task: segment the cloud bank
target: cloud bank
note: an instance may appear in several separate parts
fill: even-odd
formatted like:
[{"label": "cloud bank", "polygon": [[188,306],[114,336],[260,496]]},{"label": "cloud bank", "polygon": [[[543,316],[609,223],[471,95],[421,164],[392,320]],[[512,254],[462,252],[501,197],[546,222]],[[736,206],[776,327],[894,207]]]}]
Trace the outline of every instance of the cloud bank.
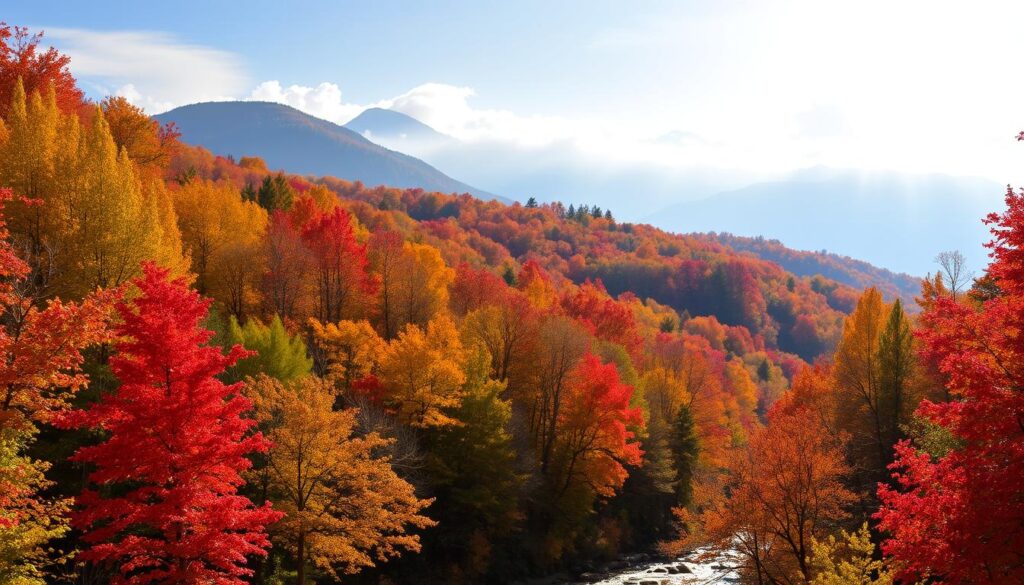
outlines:
[{"label": "cloud bank", "polygon": [[63,52],[71,57],[72,69],[88,93],[95,96],[122,95],[153,115],[187,103],[232,99],[244,92],[251,84],[241,59],[229,52],[185,42],[168,33],[143,31],[101,31],[71,28],[45,28],[46,40],[51,41]]}]

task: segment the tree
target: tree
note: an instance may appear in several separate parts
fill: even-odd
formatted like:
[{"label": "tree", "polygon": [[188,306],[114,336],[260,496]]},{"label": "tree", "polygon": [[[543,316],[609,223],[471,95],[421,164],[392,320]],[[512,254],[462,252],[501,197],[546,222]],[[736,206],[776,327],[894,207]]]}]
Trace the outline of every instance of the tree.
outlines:
[{"label": "tree", "polygon": [[[9,241],[6,225],[0,216],[0,584],[43,584],[47,576],[47,566],[56,560],[48,542],[65,534],[69,528],[66,515],[71,503],[70,499],[48,495],[55,484],[44,476],[51,464],[27,455],[37,435],[39,425],[48,424],[68,409],[74,396],[89,381],[81,371],[84,347],[107,340],[107,321],[111,299],[109,294],[92,295],[79,304],[52,301],[43,308],[38,307],[30,296],[25,296],[29,266],[17,256]],[[0,204],[10,201],[11,191],[3,188],[0,192]]]},{"label": "tree", "polygon": [[681,507],[689,506],[693,499],[693,481],[700,451],[700,443],[690,409],[684,406],[678,410],[670,431],[669,441],[676,478],[675,488],[677,505]]},{"label": "tree", "polygon": [[162,173],[170,164],[171,158],[179,146],[177,139],[181,136],[172,122],[161,125],[137,106],[130,103],[126,98],[118,96],[109,96],[100,103],[110,129],[111,135],[118,150],[125,150],[132,161],[144,176],[162,180]]},{"label": "tree", "polygon": [[944,403],[922,402],[916,414],[949,432],[954,440],[935,457],[905,440],[898,444],[892,470],[896,486],[880,485],[879,528],[889,535],[881,547],[899,568],[896,578],[902,580],[931,579],[946,583],[1018,583],[1024,578],[1024,424],[1024,340],[1019,333],[1024,327],[1024,195],[1007,189],[1005,212],[986,218],[993,235],[988,273],[1002,294],[982,301],[953,299],[951,295],[933,299],[922,315],[919,333],[924,361],[938,364],[953,400]]},{"label": "tree", "polygon": [[88,128],[82,133],[73,167],[68,169],[64,193],[58,202],[65,227],[61,244],[64,266],[63,275],[66,293],[77,298],[98,288],[116,287],[136,276],[143,260],[162,257],[161,242],[165,241],[157,201],[144,197],[132,162],[125,151],[118,151],[102,111],[97,107]]},{"label": "tree", "polygon": [[784,398],[769,414],[768,424],[752,436],[748,448],[738,451],[730,463],[727,496],[707,508],[701,517],[710,539],[723,549],[735,548],[746,560],[744,570],[752,581],[760,583],[804,583],[812,578],[811,545],[814,538],[824,538],[845,515],[844,508],[856,497],[844,487],[843,481],[849,471],[839,443],[831,440],[812,414],[802,407],[786,408]]},{"label": "tree", "polygon": [[305,377],[288,386],[268,377],[261,377],[250,390],[259,419],[270,425],[268,437],[274,445],[269,454],[267,470],[271,492],[286,515],[273,529],[273,538],[293,555],[298,569],[296,584],[306,583],[306,569],[308,562],[338,580],[340,573],[353,573],[399,555],[404,551],[419,552],[419,535],[410,533],[410,529],[431,527],[435,523],[419,513],[433,501],[417,499],[413,486],[396,475],[386,458],[378,454],[390,442],[373,432],[356,437],[356,409],[333,410],[334,396],[329,385],[315,377]]},{"label": "tree", "polygon": [[291,208],[295,195],[294,190],[282,173],[274,175],[267,175],[264,179],[257,193],[257,200],[258,204],[270,213],[276,211],[286,211]]},{"label": "tree", "polygon": [[139,296],[116,305],[121,321],[115,330],[118,341],[109,365],[122,386],[86,409],[72,412],[61,420],[62,427],[104,429],[106,439],[95,445],[81,447],[71,459],[94,467],[87,477],[90,485],[78,498],[79,509],[72,515],[72,524],[83,532],[82,541],[88,546],[78,557],[85,561],[116,564],[119,574],[115,583],[242,583],[242,576],[252,573],[245,565],[247,555],[264,555],[269,542],[263,529],[281,516],[267,505],[258,508],[236,491],[243,482],[241,473],[252,465],[246,455],[267,450],[269,443],[260,433],[251,433],[254,421],[243,416],[252,404],[240,394],[241,384],[227,386],[215,378],[246,352],[237,346],[224,356],[217,347],[206,345],[213,333],[198,326],[210,306],[180,280],[170,280],[167,271],[149,263],[143,268],[144,276],[133,281]]},{"label": "tree", "polygon": [[[879,339],[879,370],[880,410],[885,418],[882,422],[883,426],[883,441],[890,454],[891,447],[904,437],[902,426],[909,422],[912,411],[918,400],[912,388],[916,359],[911,326],[903,310],[901,301],[897,299],[893,305]],[[891,454],[886,459],[886,465],[891,461]]]},{"label": "tree", "polygon": [[356,382],[372,375],[387,346],[366,320],[361,321],[342,321],[335,324],[322,324],[316,321],[312,322],[313,335],[316,342],[326,354],[326,359],[328,378],[338,381],[342,391],[347,393],[353,389]]},{"label": "tree", "polygon": [[436,494],[436,518],[446,530],[435,539],[443,549],[456,551],[461,560],[468,561],[470,545],[475,534],[493,538],[506,536],[521,519],[519,496],[526,477],[517,470],[517,457],[509,427],[512,417],[512,403],[501,398],[504,383],[488,379],[489,361],[486,351],[478,347],[471,351],[461,403],[451,416],[459,423],[440,428],[430,444],[431,448],[427,466]]},{"label": "tree", "polygon": [[174,191],[174,201],[180,229],[196,278],[195,285],[200,294],[209,294],[226,305],[231,313],[237,316],[243,312],[253,288],[253,282],[258,270],[259,251],[267,223],[267,213],[257,205],[243,200],[235,187],[226,182],[215,183],[207,180],[195,180]]},{"label": "tree", "polygon": [[380,293],[378,299],[379,304],[377,312],[380,320],[380,325],[379,329],[383,337],[388,340],[392,339],[401,329],[397,314],[397,283],[400,276],[400,264],[404,252],[402,236],[394,231],[376,231],[371,237],[368,243],[368,256],[373,269],[380,279]]},{"label": "tree", "polygon": [[549,478],[554,480],[554,493],[561,497],[571,488],[581,487],[594,491],[598,496],[611,497],[627,476],[626,465],[636,466],[641,463],[642,452],[631,428],[643,427],[642,410],[629,407],[634,388],[621,383],[616,367],[612,364],[602,364],[599,358],[588,352],[573,370],[558,412]]},{"label": "tree", "polygon": [[11,106],[7,100],[13,93],[16,84],[22,84],[26,93],[30,94],[37,91],[41,93],[52,87],[57,105],[63,112],[73,113],[83,104],[84,94],[78,87],[69,69],[70,58],[51,47],[44,51],[38,49],[44,33],[30,34],[26,27],[12,26],[0,21],[0,117],[7,121]]},{"label": "tree", "polygon": [[445,426],[458,423],[451,415],[451,411],[460,406],[462,395],[462,385],[467,381],[463,370],[465,358],[458,332],[449,317],[441,316],[428,324],[425,330],[410,324],[387,347],[380,360],[380,376],[385,392],[385,405],[393,409],[401,421],[412,426],[425,428]]},{"label": "tree", "polygon": [[[314,285],[316,292],[314,296],[314,316],[322,322],[336,322],[344,319],[360,317],[366,313],[371,299],[376,290],[376,283],[367,272],[368,263],[365,246],[356,242],[351,215],[340,208],[335,208],[331,213],[315,212],[302,228],[302,239],[310,252]],[[311,198],[301,200],[312,202]]]},{"label": "tree", "polygon": [[241,327],[234,315],[229,318],[227,334],[227,348],[239,345],[252,352],[250,356],[238,360],[236,364],[227,370],[226,378],[234,383],[262,373],[281,381],[286,382],[305,376],[312,370],[313,361],[307,355],[307,348],[300,335],[290,335],[285,328],[279,316],[275,315],[268,326],[256,319],[250,319]]},{"label": "tree", "polygon": [[477,343],[483,344],[491,358],[491,371],[494,378],[500,381],[506,381],[517,362],[521,362],[537,331],[537,319],[527,299],[517,291],[508,291],[505,295],[495,298],[496,303],[481,307],[469,313],[463,321],[462,328],[468,338]]},{"label": "tree", "polygon": [[889,585],[893,583],[892,575],[883,562],[875,558],[875,549],[867,523],[865,523],[855,532],[840,531],[838,540],[834,535],[830,535],[823,541],[814,540],[811,545],[812,551],[811,563],[814,569],[814,576],[809,585]]},{"label": "tree", "polygon": [[839,426],[856,441],[850,445],[852,456],[869,473],[864,484],[870,484],[882,480],[892,444],[888,442],[887,425],[890,418],[886,412],[882,390],[879,345],[884,323],[886,309],[878,289],[869,288],[862,295],[853,314],[846,319],[842,338],[836,350],[833,371],[836,385]]},{"label": "tree", "polygon": [[299,232],[286,213],[280,211],[276,211],[271,214],[263,244],[265,263],[265,272],[263,276],[263,290],[264,302],[272,312],[287,318],[293,318],[308,315],[308,309],[303,305],[307,298],[309,268],[311,261],[308,249],[304,246]]},{"label": "tree", "polygon": [[940,252],[936,257],[935,261],[940,267],[940,275],[944,278],[946,286],[955,300],[962,288],[973,279],[973,273],[968,270],[966,266],[966,259],[962,253],[956,250]]}]

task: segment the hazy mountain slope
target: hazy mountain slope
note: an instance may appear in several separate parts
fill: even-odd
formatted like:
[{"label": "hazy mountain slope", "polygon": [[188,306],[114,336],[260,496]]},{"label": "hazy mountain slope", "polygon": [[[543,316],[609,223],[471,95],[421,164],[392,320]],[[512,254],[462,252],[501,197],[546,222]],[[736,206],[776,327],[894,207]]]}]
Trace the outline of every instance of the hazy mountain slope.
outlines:
[{"label": "hazy mountain slope", "polygon": [[935,269],[934,256],[941,251],[959,249],[967,256],[971,268],[977,270],[986,264],[986,254],[982,245],[989,237],[981,218],[990,211],[1001,209],[1004,188],[987,180],[936,175],[909,176],[892,173],[869,173],[813,169],[795,175],[788,180],[760,183],[700,200],[678,204],[647,217],[652,224],[678,232],[726,232],[742,236],[759,236],[779,240],[789,248],[809,250],[826,250],[853,257],[896,271],[922,275]]},{"label": "hazy mountain slope", "polygon": [[262,102],[211,102],[184,106],[156,116],[161,123],[174,122],[180,130],[184,141],[202,146],[218,154],[239,156],[256,155],[265,159],[269,166],[299,174],[330,175],[349,180],[359,180],[368,185],[381,184],[398,187],[420,187],[430,191],[469,193],[485,199],[496,198],[492,194],[457,181],[417,158],[381,147],[353,131],[281,104]]},{"label": "hazy mountain slope", "polygon": [[454,139],[433,129],[429,126],[412,117],[402,113],[382,108],[368,108],[343,126],[374,142],[396,148],[403,144],[409,144],[418,149],[434,146],[438,147],[450,143]]},{"label": "hazy mountain slope", "polygon": [[762,237],[743,237],[725,233],[709,233],[707,237],[729,246],[735,250],[749,252],[762,259],[777,263],[786,270],[798,276],[811,276],[820,275],[858,289],[875,286],[890,300],[900,298],[909,306],[915,303],[915,296],[919,295],[921,278],[880,268],[866,262],[837,254],[796,250],[786,247],[777,240],[769,240]]}]

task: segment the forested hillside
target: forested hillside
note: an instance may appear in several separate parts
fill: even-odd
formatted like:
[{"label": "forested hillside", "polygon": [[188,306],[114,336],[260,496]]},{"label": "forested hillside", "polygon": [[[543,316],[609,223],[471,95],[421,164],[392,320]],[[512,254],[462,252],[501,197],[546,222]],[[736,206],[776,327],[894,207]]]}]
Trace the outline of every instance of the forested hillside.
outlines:
[{"label": "forested hillside", "polygon": [[[861,289],[873,286],[877,288],[890,300],[900,299],[908,308],[914,306],[915,298],[920,292],[921,278],[876,267],[866,262],[837,254],[825,252],[800,251],[785,247],[781,242],[760,237],[753,238],[737,236],[726,233],[710,233],[710,237],[739,251],[749,252],[760,258],[774,262],[797,275],[811,277],[821,275],[857,289]],[[932,272],[942,270],[937,262]]]},{"label": "forested hillside", "polygon": [[[1020,383],[1022,196],[1007,193],[1008,213],[992,217],[995,263],[976,283],[924,282],[919,319],[872,288],[860,291],[820,275],[799,275],[703,235],[685,236],[615,220],[614,211],[590,205],[514,204],[274,171],[260,157],[225,158],[181,142],[173,125],[161,125],[123,98],[86,101],[61,56],[21,29],[0,28],[0,183],[4,200],[0,230],[0,380],[0,583],[499,583],[585,568],[636,550],[691,551],[700,545],[737,553],[743,577],[757,583],[982,582],[1014,583],[1022,576]],[[878,561],[873,542],[882,542],[888,562]]]}]

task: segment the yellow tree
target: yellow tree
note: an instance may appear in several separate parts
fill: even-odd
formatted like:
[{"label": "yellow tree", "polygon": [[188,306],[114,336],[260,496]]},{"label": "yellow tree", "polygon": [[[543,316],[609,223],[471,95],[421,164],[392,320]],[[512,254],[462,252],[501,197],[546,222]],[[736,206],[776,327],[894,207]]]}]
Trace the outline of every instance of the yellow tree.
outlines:
[{"label": "yellow tree", "polygon": [[834,534],[821,541],[813,539],[811,564],[815,574],[809,585],[892,585],[893,577],[884,562],[875,558],[875,548],[866,522],[855,532],[840,531],[838,539]]},{"label": "yellow tree", "polygon": [[53,91],[48,91],[44,99],[37,91],[28,98],[19,79],[11,99],[11,111],[5,122],[5,138],[0,146],[0,183],[12,189],[17,197],[4,207],[13,244],[22,250],[33,271],[32,284],[44,289],[55,270],[55,254],[58,247],[57,235],[62,227],[56,203],[59,194],[58,161],[73,161],[78,127],[77,122],[72,123],[59,111]]},{"label": "yellow tree", "polygon": [[205,180],[193,180],[175,191],[174,198],[181,233],[195,273],[197,290],[204,294],[210,294],[228,308],[229,312],[237,316],[241,315],[252,301],[260,270],[260,251],[267,222],[267,213],[254,202],[243,200],[238,190],[227,182],[217,183]]},{"label": "yellow tree", "polygon": [[368,258],[373,269],[380,279],[378,312],[381,324],[381,332],[386,339],[392,339],[407,323],[423,326],[448,304],[448,287],[454,279],[454,271],[446,265],[438,250],[430,245],[402,241],[399,234],[392,232],[379,232],[371,236],[368,247]]},{"label": "yellow tree", "polygon": [[308,563],[337,579],[340,573],[352,574],[407,551],[417,552],[420,548],[419,536],[412,531],[432,526],[434,522],[419,513],[432,502],[417,498],[413,487],[394,472],[386,456],[379,455],[390,442],[374,432],[356,437],[357,409],[333,410],[334,395],[329,384],[315,377],[305,377],[289,387],[269,377],[260,377],[247,389],[255,405],[258,419],[269,429],[267,435],[273,444],[264,473],[277,510],[285,511],[286,517],[271,527],[272,538],[294,556],[298,569],[296,583],[304,585]]},{"label": "yellow tree", "polygon": [[385,403],[396,411],[402,422],[417,427],[441,427],[457,423],[450,415],[450,411],[461,404],[462,387],[466,380],[464,369],[466,359],[457,329],[449,317],[442,315],[427,324],[426,331],[410,323],[388,346],[381,357],[380,374],[384,389]]},{"label": "yellow tree", "polygon": [[66,265],[65,287],[70,295],[79,297],[98,287],[105,288],[119,285],[138,274],[142,260],[160,257],[160,244],[164,240],[157,201],[143,197],[132,163],[125,151],[118,152],[102,112],[98,107],[79,142],[73,173],[60,200],[60,213],[69,230],[61,253]]},{"label": "yellow tree", "polygon": [[329,376],[338,382],[343,391],[351,391],[353,382],[372,374],[388,345],[377,334],[368,321],[342,321],[336,324],[322,324],[318,321],[312,319],[311,328],[318,347],[324,352]]},{"label": "yellow tree", "polygon": [[853,314],[846,319],[842,338],[835,353],[833,372],[836,394],[838,427],[853,437],[850,446],[851,455],[865,474],[861,479],[868,487],[887,478],[887,465],[891,462],[893,445],[903,436],[900,426],[907,423],[919,397],[920,380],[916,379],[914,350],[910,324],[898,301],[892,305],[886,305],[877,289],[871,288],[863,293]]}]

